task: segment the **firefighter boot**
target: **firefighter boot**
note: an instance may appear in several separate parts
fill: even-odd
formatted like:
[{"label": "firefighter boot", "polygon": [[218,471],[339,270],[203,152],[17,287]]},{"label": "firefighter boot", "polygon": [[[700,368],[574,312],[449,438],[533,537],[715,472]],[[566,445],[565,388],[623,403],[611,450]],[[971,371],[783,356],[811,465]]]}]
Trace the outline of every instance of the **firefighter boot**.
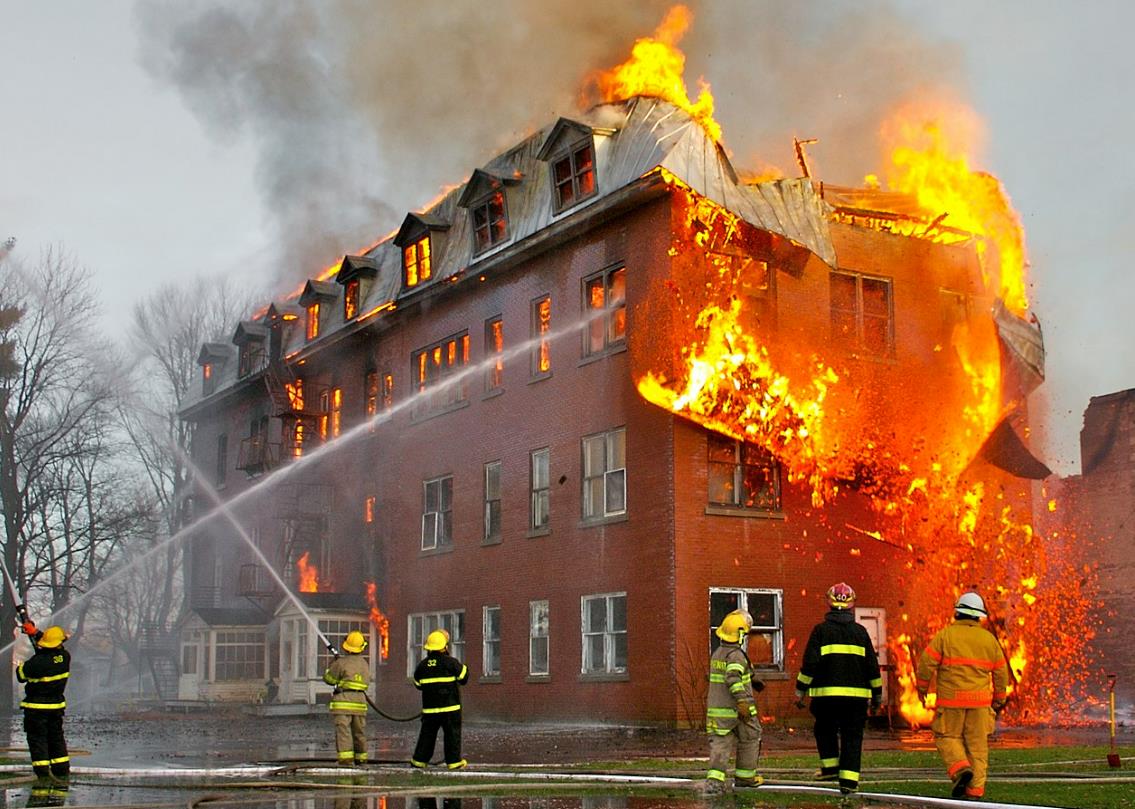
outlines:
[{"label": "firefighter boot", "polygon": [[954,778],[952,783],[951,796],[955,798],[960,798],[966,795],[967,788],[972,780],[974,774],[972,769],[966,768],[959,771]]}]

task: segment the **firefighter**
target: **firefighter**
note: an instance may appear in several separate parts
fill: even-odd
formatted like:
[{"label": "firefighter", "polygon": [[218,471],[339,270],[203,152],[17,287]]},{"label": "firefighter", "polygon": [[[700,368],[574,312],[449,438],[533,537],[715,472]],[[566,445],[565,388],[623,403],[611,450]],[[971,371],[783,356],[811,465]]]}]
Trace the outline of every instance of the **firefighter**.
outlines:
[{"label": "firefighter", "polygon": [[988,615],[983,600],[976,592],[966,592],[959,597],[954,607],[954,621],[938,632],[920,656],[916,674],[916,686],[920,697],[925,702],[932,680],[936,679],[936,700],[935,715],[931,725],[937,748],[952,782],[952,797],[980,798],[984,795],[988,765],[988,735],[993,732],[996,714],[1005,707],[1008,687],[1008,670],[1005,655],[996,637],[979,624]]},{"label": "firefighter", "polygon": [[446,630],[441,629],[430,632],[422,646],[428,655],[416,666],[413,678],[413,685],[422,692],[422,711],[420,732],[410,764],[417,769],[426,769],[434,752],[438,730],[442,730],[445,764],[450,771],[467,767],[467,761],[461,756],[461,736],[462,716],[459,686],[468,682],[468,668],[448,653],[450,637]]},{"label": "firefighter", "polygon": [[362,765],[367,763],[365,727],[367,707],[366,693],[370,680],[369,664],[362,653],[367,647],[367,640],[360,631],[350,631],[341,645],[344,655],[335,657],[323,676],[324,681],[334,688],[329,708],[334,718],[338,764],[342,766]]},{"label": "firefighter", "polygon": [[856,599],[855,591],[847,583],[839,582],[827,590],[826,597],[829,609],[823,621],[813,628],[804,652],[801,668],[796,681],[797,706],[803,709],[805,693],[811,697],[810,710],[815,719],[814,733],[821,769],[815,774],[818,781],[838,781],[840,792],[846,794],[857,791],[860,778],[862,744],[869,704],[876,709],[881,703],[882,681],[876,652],[865,628],[854,620],[852,609]]},{"label": "firefighter", "polygon": [[16,672],[18,681],[25,684],[25,695],[19,706],[24,710],[24,726],[35,775],[42,780],[67,781],[70,770],[70,762],[63,730],[63,721],[66,704],[64,694],[69,677],[70,653],[62,646],[69,636],[62,628],[54,625],[40,632],[31,621],[25,621],[21,628],[31,638],[35,648],[33,656],[18,666]]},{"label": "firefighter", "polygon": [[764,688],[763,683],[753,677],[753,668],[745,650],[753,619],[744,610],[735,610],[725,616],[715,633],[721,642],[711,656],[707,700],[707,732],[709,736],[710,758],[706,779],[706,792],[711,795],[724,793],[727,764],[735,749],[736,762],[734,787],[748,788],[760,786],[764,779],[756,771],[760,751],[761,731],[754,694]]}]

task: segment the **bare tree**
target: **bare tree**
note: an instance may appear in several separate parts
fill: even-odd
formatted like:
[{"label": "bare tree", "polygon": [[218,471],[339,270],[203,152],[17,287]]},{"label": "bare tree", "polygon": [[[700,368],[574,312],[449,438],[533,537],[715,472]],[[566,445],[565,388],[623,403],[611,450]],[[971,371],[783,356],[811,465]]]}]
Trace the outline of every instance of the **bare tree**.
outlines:
[{"label": "bare tree", "polygon": [[[4,519],[0,555],[25,595],[41,583],[44,575],[58,577],[61,571],[34,562],[44,554],[68,561],[62,567],[63,577],[74,573],[72,556],[92,551],[94,537],[88,529],[84,538],[68,547],[57,546],[55,531],[61,526],[79,530],[76,521],[60,513],[59,470],[94,415],[110,401],[110,386],[97,364],[99,346],[92,333],[98,307],[88,273],[66,254],[54,249],[46,251],[34,267],[26,268],[14,261],[6,251],[0,258],[0,323],[0,340],[9,359],[0,376],[0,507]],[[54,594],[44,606],[52,609],[67,601],[77,581],[56,579]],[[0,626],[12,626],[17,613],[11,599],[5,598],[0,613]],[[0,711],[12,710],[10,689],[0,689]]]}]

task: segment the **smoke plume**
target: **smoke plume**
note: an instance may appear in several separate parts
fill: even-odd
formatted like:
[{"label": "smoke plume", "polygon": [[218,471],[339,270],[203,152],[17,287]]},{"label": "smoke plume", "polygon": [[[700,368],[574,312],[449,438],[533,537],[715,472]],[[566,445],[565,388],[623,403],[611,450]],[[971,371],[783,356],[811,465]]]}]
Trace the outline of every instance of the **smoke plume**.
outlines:
[{"label": "smoke plume", "polygon": [[[633,3],[562,0],[529,3],[509,0],[488,4],[442,0],[336,0],[233,4],[215,0],[188,4],[164,0],[141,0],[136,7],[143,63],[154,76],[175,86],[201,122],[219,138],[251,137],[257,146],[256,176],[263,202],[276,224],[278,245],[268,254],[283,282],[311,276],[344,253],[362,249],[397,225],[403,216],[536,128],[576,112],[587,75],[625,60],[635,39],[652,33],[671,3],[643,0]],[[794,176],[791,136],[820,138],[811,153],[824,179],[852,183],[874,167],[876,129],[889,105],[927,86],[953,79],[958,62],[951,47],[927,42],[884,1],[839,7],[826,3],[785,4],[771,0],[692,3],[694,24],[680,45],[687,54],[687,83],[703,77],[712,84],[726,143],[740,169],[774,165]]]}]

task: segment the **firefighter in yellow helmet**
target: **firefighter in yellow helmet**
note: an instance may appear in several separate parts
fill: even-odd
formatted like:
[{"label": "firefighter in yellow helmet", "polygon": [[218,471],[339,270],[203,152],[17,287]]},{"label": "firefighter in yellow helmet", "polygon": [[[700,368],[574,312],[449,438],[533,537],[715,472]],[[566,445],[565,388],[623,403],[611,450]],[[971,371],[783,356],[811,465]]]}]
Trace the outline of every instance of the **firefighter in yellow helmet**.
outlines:
[{"label": "firefighter in yellow helmet", "polygon": [[745,649],[753,618],[744,610],[735,610],[725,616],[715,632],[721,643],[711,656],[707,700],[707,732],[709,736],[710,760],[706,778],[706,793],[714,794],[724,793],[726,773],[730,758],[736,756],[734,787],[749,788],[759,786],[764,780],[756,771],[760,751],[761,729],[753,692],[763,690],[763,684],[753,677],[753,668]]},{"label": "firefighter in yellow helmet", "polygon": [[430,632],[422,646],[428,655],[416,666],[413,678],[414,686],[422,692],[422,711],[420,732],[410,763],[415,768],[426,769],[434,752],[438,730],[442,730],[445,763],[449,770],[463,769],[467,764],[461,753],[462,740],[461,736],[462,716],[459,686],[468,682],[468,668],[448,653],[450,637],[445,629]]},{"label": "firefighter in yellow helmet", "polygon": [[360,631],[350,631],[340,645],[344,654],[336,657],[323,675],[323,680],[334,688],[329,708],[335,723],[338,764],[342,766],[362,765],[367,762],[365,723],[367,708],[366,693],[370,683],[370,668],[367,660],[362,654],[369,643]]},{"label": "firefighter in yellow helmet", "polygon": [[988,735],[994,730],[995,716],[1005,705],[1008,687],[1008,667],[1004,652],[995,636],[979,624],[988,614],[982,597],[977,592],[966,592],[959,597],[954,606],[954,621],[938,632],[920,656],[916,673],[916,687],[920,697],[925,701],[932,680],[936,680],[936,706],[931,726],[937,748],[952,783],[952,797],[983,798],[988,768]]},{"label": "firefighter in yellow helmet", "polygon": [[18,681],[25,684],[25,695],[19,704],[24,712],[24,725],[34,772],[41,779],[65,780],[69,777],[70,761],[63,730],[63,721],[66,704],[64,693],[69,678],[70,654],[63,646],[69,635],[61,628],[54,625],[40,632],[31,621],[25,621],[21,629],[31,638],[35,649],[33,656],[19,665],[16,671]]}]

